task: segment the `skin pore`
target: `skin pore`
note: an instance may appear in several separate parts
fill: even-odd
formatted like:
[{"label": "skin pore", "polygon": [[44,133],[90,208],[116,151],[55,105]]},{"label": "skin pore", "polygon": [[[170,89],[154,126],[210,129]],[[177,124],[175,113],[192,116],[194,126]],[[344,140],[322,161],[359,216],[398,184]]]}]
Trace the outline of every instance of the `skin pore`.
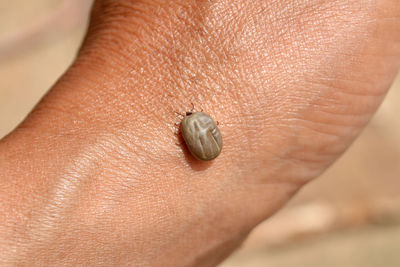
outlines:
[{"label": "skin pore", "polygon": [[[105,266],[214,266],[231,253],[254,227],[281,207],[305,184],[318,176],[343,153],[364,127],[380,104],[398,70],[400,53],[400,4],[398,0],[362,1],[320,1],[298,0],[266,1],[226,0],[221,1],[99,0],[94,3],[89,31],[75,62],[40,102],[21,125],[0,142],[0,265],[39,266],[88,265]],[[218,121],[224,143],[223,151],[215,161],[204,163],[192,158],[183,146],[176,146],[175,124],[179,119],[174,111],[184,112],[191,109],[192,102]]]}]

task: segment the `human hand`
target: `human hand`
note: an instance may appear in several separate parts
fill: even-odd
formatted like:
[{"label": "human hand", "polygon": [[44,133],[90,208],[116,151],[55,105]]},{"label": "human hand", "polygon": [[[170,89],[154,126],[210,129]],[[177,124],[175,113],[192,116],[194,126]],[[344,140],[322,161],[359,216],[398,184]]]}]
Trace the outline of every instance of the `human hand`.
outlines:
[{"label": "human hand", "polygon": [[[351,143],[376,110],[397,71],[400,51],[400,5],[397,0],[364,1],[166,1],[100,0],[95,3],[90,30],[78,57],[74,64],[21,125],[0,143],[0,263],[13,265],[211,266],[219,262],[231,252],[254,226],[274,213],[303,185],[323,172]],[[200,162],[192,158],[183,147],[176,146],[175,123],[179,121],[174,111],[185,111],[191,108],[191,101],[220,122],[224,143],[222,154],[211,163]]]}]

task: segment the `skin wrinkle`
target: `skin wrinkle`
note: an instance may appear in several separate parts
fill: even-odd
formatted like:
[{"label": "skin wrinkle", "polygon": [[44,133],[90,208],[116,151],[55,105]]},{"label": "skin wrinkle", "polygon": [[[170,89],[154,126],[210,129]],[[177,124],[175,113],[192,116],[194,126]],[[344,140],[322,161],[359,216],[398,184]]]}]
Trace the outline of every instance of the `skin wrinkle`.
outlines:
[{"label": "skin wrinkle", "polygon": [[280,100],[279,102],[281,102]]},{"label": "skin wrinkle", "polygon": [[[77,168],[75,162],[71,167],[72,170],[74,170],[76,175],[70,174],[66,170],[66,178],[59,183],[60,184],[59,189],[49,201],[49,206],[45,207],[43,213],[42,219],[33,220],[40,226],[43,227],[44,224],[46,228],[58,228],[56,227],[52,227],[52,218],[57,218],[69,205],[64,204],[69,202],[69,199],[64,199],[64,195],[69,195],[70,199],[74,199],[76,194],[68,194],[65,189],[72,191],[79,186],[74,186],[75,183],[71,181],[68,177],[84,177],[84,173],[81,173],[82,170],[88,170],[89,174],[92,171],[86,165],[90,163],[86,160],[90,158],[90,162],[96,162],[96,157],[101,157],[105,154],[110,154],[105,151],[102,153],[98,153],[98,150],[105,150],[103,149],[109,145],[98,144],[96,147],[90,146],[90,151],[94,151],[91,153],[86,151],[82,159],[84,161],[77,164],[81,167]],[[43,232],[44,229],[38,229],[35,227],[31,226],[33,232]],[[64,210],[57,211],[58,207],[64,207]],[[44,235],[37,239],[44,240]],[[144,193],[141,189],[140,193],[143,194]],[[121,190],[120,186],[118,190]],[[131,189],[136,187],[130,187]],[[58,222],[54,222],[55,225]],[[128,153],[131,154],[131,151]],[[113,146],[110,147],[113,148]],[[45,245],[42,246],[45,247]]]},{"label": "skin wrinkle", "polygon": [[[60,223],[59,220],[66,211],[72,208],[77,204],[73,204],[77,198],[78,192],[82,188],[82,184],[89,180],[97,166],[98,159],[102,157],[104,153],[99,153],[104,147],[100,144],[94,146],[91,144],[88,146],[83,148],[84,153],[79,157],[74,159],[70,164],[65,167],[64,176],[60,178],[54,187],[54,191],[47,198],[47,205],[42,208],[30,221],[29,228],[31,232],[27,234],[27,238],[37,240],[43,247],[52,242],[52,238],[53,234],[50,229],[57,229],[56,225]],[[20,259],[30,252],[24,250],[18,252]],[[23,247],[22,247],[22,249],[28,249]]]},{"label": "skin wrinkle", "polygon": [[[179,65],[178,63],[177,65]],[[189,30],[189,32],[190,32],[190,31]],[[172,54],[173,54],[173,53],[172,52]]]}]

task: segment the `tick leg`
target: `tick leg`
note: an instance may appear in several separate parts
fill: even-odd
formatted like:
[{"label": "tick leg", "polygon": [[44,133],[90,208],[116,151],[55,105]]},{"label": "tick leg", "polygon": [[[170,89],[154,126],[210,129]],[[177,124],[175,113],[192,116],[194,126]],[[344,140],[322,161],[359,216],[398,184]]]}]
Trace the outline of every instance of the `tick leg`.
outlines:
[{"label": "tick leg", "polygon": [[185,143],[182,136],[180,131],[178,132],[173,133],[177,136],[177,137],[180,142],[178,143],[174,143],[179,146],[180,146],[184,144]]},{"label": "tick leg", "polygon": [[175,145],[180,146],[181,146],[185,143],[183,142],[179,143],[175,143]]},{"label": "tick leg", "polygon": [[176,111],[173,112],[180,116],[184,117],[186,116]]},{"label": "tick leg", "polygon": [[[192,108],[190,111],[192,114],[195,109],[195,104],[194,106],[193,102],[191,102]],[[201,112],[203,112],[203,109],[201,109]]]}]

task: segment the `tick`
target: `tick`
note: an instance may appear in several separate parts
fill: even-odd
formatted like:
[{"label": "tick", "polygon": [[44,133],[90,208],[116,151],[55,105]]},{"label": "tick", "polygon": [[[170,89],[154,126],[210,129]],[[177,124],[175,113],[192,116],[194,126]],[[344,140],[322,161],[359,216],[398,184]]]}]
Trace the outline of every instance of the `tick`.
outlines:
[{"label": "tick", "polygon": [[182,136],[189,150],[194,157],[200,160],[205,161],[209,161],[214,159],[221,153],[222,147],[222,137],[219,129],[217,125],[209,115],[203,112],[193,112],[189,111],[191,112],[186,112],[186,115],[183,119],[181,126],[181,130]]}]

